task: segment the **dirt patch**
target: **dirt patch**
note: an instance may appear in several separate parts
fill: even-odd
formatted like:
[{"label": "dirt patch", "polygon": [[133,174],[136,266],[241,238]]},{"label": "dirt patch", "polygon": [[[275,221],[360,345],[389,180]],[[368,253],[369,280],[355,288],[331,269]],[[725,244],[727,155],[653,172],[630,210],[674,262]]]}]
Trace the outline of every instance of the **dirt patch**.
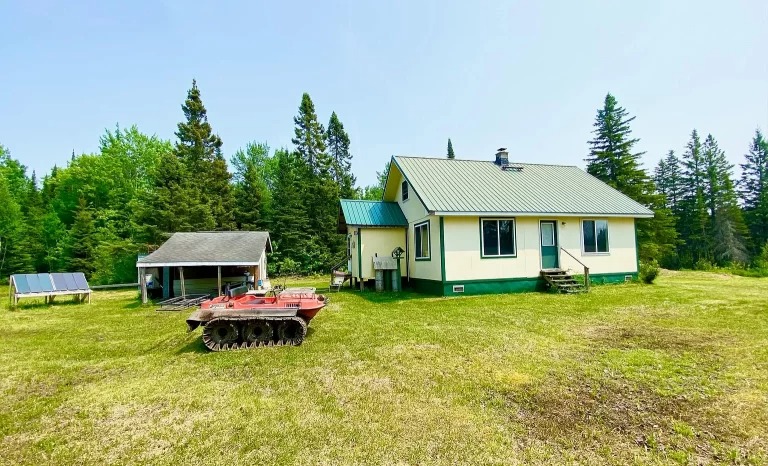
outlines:
[{"label": "dirt patch", "polygon": [[670,329],[646,325],[630,326],[598,326],[584,328],[578,333],[591,340],[602,343],[606,346],[621,349],[645,349],[675,352],[700,350],[704,348],[711,348],[716,345],[724,343],[722,335],[716,335],[711,333],[703,334],[699,331],[691,329]]},{"label": "dirt patch", "polygon": [[607,454],[615,464],[628,464],[637,459],[638,455],[661,456],[665,458],[683,458],[694,464],[707,464],[711,462],[751,461],[765,459],[766,444],[754,444],[754,438],[743,438],[720,416],[712,410],[712,400],[696,400],[683,396],[663,396],[614,375],[609,378],[598,380],[582,375],[563,377],[551,376],[546,382],[509,391],[489,390],[489,403],[500,409],[512,423],[520,428],[525,448],[558,452],[567,456],[576,455],[589,462],[595,460],[595,454],[604,459]]}]

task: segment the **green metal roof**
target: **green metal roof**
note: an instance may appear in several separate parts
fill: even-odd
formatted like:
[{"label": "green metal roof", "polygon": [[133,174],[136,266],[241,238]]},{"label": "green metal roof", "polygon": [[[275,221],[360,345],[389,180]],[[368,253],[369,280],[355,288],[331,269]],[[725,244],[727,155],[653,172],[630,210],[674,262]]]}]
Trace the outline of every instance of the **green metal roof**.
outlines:
[{"label": "green metal roof", "polygon": [[396,202],[391,202],[360,200],[352,200],[342,199],[340,201],[342,213],[346,224],[348,225],[382,227],[406,227],[408,224],[406,219],[399,206]]},{"label": "green metal roof", "polygon": [[[440,214],[484,213],[491,214],[531,214],[596,215],[638,217],[652,217],[652,211],[577,167],[571,166],[519,163],[510,163],[507,170],[490,161],[394,156],[393,161],[405,177],[428,211]],[[391,197],[392,190],[386,190],[387,195]]]}]

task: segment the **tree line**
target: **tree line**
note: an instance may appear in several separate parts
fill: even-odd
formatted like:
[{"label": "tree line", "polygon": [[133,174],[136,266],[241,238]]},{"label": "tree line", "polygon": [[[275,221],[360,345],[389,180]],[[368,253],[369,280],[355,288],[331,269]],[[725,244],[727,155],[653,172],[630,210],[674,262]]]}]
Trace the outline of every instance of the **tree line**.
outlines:
[{"label": "tree line", "polygon": [[320,123],[310,96],[304,93],[294,123],[293,147],[272,150],[266,142],[252,142],[232,154],[229,166],[224,156],[222,140],[213,130],[195,80],[182,106],[184,118],[177,126],[175,143],[142,133],[137,127],[108,129],[100,139],[98,153],[73,155],[65,167],[55,167],[40,180],[0,145],[0,275],[67,270],[83,271],[95,283],[135,282],[137,255],[154,250],[176,231],[270,230],[275,251],[270,258],[273,271],[308,273],[325,271],[345,257],[344,237],[337,233],[338,199],[376,195],[378,187],[358,188],[351,167],[350,138],[337,114],[332,111],[327,128]]},{"label": "tree line", "polygon": [[654,211],[654,218],[638,220],[638,235],[641,261],[675,269],[684,268],[709,269],[716,267],[754,268],[768,273],[768,143],[759,129],[749,143],[739,179],[734,178],[734,165],[729,163],[712,133],[703,138],[695,128],[681,155],[670,149],[650,174],[642,167],[641,158],[644,153],[633,150],[639,139],[632,136],[630,124],[634,119],[609,93],[595,118],[593,139],[589,141],[590,153],[586,160],[588,172]]},{"label": "tree line", "polygon": [[[350,138],[337,114],[332,111],[326,128],[320,123],[310,95],[304,94],[293,122],[293,147],[272,149],[267,142],[251,142],[225,159],[222,140],[212,129],[197,83],[193,81],[182,107],[184,118],[177,126],[175,142],[142,133],[137,127],[108,129],[101,137],[97,153],[72,155],[66,167],[55,167],[40,180],[0,145],[0,278],[16,273],[74,270],[85,272],[94,283],[134,282],[136,255],[154,250],[175,231],[266,230],[272,234],[274,252],[270,258],[271,273],[322,273],[345,258],[345,237],[337,232],[339,198],[381,199],[388,167],[378,172],[376,184],[357,188],[351,165]],[[768,142],[757,130],[741,165],[741,176],[738,180],[712,134],[702,138],[695,129],[680,156],[671,150],[650,173],[644,169],[630,126],[634,119],[609,93],[596,115],[586,171],[653,210],[654,218],[637,221],[641,261],[671,268],[704,268],[735,265],[768,270]],[[448,139],[447,158],[455,158],[453,143]]]}]

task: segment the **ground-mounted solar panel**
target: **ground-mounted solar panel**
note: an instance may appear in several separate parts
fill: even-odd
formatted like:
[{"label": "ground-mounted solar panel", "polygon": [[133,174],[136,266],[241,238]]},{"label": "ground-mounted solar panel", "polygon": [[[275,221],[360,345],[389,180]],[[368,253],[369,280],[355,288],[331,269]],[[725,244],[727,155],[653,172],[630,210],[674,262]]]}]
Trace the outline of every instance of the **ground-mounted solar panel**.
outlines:
[{"label": "ground-mounted solar panel", "polygon": [[77,272],[72,274],[74,280],[78,290],[88,290],[89,286],[85,277],[83,273],[81,272]]},{"label": "ground-mounted solar panel", "polygon": [[80,272],[75,273],[27,274],[17,274],[11,276],[12,287],[11,300],[11,305],[15,307],[18,302],[19,298],[32,297],[44,297],[47,303],[52,303],[55,297],[65,295],[73,295],[81,302],[85,301],[86,297],[90,304],[91,290],[84,274]]},{"label": "ground-mounted solar panel", "polygon": [[39,293],[43,291],[40,285],[39,280],[36,274],[25,274],[25,277],[29,286],[30,292],[35,293]]},{"label": "ground-mounted solar panel", "polygon": [[66,273],[64,274],[64,278],[66,285],[66,290],[70,291],[74,291],[78,289],[73,276],[71,273]]},{"label": "ground-mounted solar panel", "polygon": [[13,275],[13,279],[17,293],[31,293],[30,288],[25,274],[17,274],[17,275]]},{"label": "ground-mounted solar panel", "polygon": [[40,286],[43,292],[53,292],[53,286],[50,274],[44,273],[39,273],[37,275]]},{"label": "ground-mounted solar panel", "polygon": [[55,290],[60,291],[67,291],[67,286],[66,282],[64,278],[64,273],[51,273]]}]

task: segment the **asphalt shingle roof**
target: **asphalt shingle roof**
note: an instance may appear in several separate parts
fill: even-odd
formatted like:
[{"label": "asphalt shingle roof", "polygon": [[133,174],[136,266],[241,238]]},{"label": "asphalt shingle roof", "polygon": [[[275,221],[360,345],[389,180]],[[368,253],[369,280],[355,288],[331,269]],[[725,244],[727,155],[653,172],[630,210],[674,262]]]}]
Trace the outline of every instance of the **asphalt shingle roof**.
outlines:
[{"label": "asphalt shingle roof", "polygon": [[399,206],[396,202],[391,202],[360,200],[350,200],[342,199],[340,202],[343,215],[347,225],[386,227],[405,227],[409,224]]},{"label": "asphalt shingle roof", "polygon": [[254,265],[258,264],[265,249],[271,248],[269,232],[241,231],[228,231],[226,232],[176,232],[162,245],[155,251],[137,261],[137,266],[180,265],[188,264],[205,265]]},{"label": "asphalt shingle roof", "polygon": [[577,167],[571,166],[519,163],[509,163],[520,170],[505,170],[490,161],[395,156],[393,159],[429,211],[450,213],[454,212],[503,213],[535,214],[540,213],[574,215],[622,215],[634,217],[652,217],[652,211]]}]

